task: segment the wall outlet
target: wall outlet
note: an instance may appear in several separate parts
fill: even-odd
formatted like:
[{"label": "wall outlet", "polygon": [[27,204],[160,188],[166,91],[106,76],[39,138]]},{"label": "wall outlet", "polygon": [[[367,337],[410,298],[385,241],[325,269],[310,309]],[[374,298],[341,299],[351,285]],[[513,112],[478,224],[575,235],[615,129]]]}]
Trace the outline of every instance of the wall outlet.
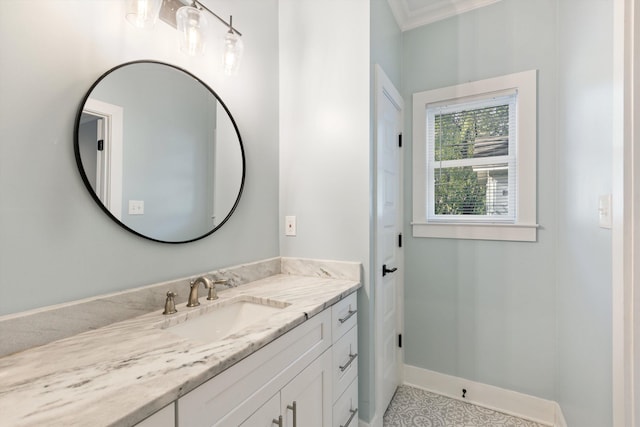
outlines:
[{"label": "wall outlet", "polygon": [[294,216],[286,216],[285,219],[285,235],[288,236],[296,236],[296,217]]},{"label": "wall outlet", "polygon": [[144,201],[136,200],[129,200],[129,206],[128,211],[129,215],[143,215],[144,213]]}]

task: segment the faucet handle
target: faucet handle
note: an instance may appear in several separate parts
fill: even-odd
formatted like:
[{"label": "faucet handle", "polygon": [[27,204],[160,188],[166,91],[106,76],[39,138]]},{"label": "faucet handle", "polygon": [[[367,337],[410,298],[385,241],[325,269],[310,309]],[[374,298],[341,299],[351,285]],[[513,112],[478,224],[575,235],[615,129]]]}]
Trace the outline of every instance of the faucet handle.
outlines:
[{"label": "faucet handle", "polygon": [[214,285],[223,285],[228,287],[232,287],[232,286],[229,279],[218,279],[214,280]]},{"label": "faucet handle", "polygon": [[207,300],[213,300],[218,299],[217,293],[215,287],[215,283],[210,287],[208,289],[208,295]]},{"label": "faucet handle", "polygon": [[173,314],[177,312],[176,308],[175,307],[175,302],[174,298],[178,295],[172,291],[168,291],[166,295],[167,297],[165,302],[165,306],[164,310],[163,315]]}]

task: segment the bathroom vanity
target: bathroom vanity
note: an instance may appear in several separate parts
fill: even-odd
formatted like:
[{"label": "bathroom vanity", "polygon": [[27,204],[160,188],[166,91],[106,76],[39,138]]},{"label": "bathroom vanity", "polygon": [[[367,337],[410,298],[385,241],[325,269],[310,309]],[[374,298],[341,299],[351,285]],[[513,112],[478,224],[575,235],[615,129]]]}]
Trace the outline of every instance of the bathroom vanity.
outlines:
[{"label": "bathroom vanity", "polygon": [[163,316],[160,310],[0,358],[0,411],[5,425],[18,426],[44,425],[165,426],[356,426],[358,402],[357,373],[357,306],[356,291],[360,286],[359,278],[338,278],[321,268],[306,276],[294,268],[283,267],[282,272],[221,291],[217,300],[209,301],[202,295],[199,307],[187,308],[184,303],[177,303],[177,314]]}]

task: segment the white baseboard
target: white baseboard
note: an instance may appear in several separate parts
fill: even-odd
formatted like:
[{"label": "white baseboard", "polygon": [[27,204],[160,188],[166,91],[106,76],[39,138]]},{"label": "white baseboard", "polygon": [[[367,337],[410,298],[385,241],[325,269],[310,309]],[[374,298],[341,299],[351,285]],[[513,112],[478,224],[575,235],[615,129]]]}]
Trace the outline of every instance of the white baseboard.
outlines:
[{"label": "white baseboard", "polygon": [[[404,364],[404,372],[405,384],[413,386],[458,400],[471,403],[550,426],[557,427],[567,427],[560,407],[556,402],[493,386],[464,379]],[[466,397],[462,399],[462,389],[466,389]]]}]

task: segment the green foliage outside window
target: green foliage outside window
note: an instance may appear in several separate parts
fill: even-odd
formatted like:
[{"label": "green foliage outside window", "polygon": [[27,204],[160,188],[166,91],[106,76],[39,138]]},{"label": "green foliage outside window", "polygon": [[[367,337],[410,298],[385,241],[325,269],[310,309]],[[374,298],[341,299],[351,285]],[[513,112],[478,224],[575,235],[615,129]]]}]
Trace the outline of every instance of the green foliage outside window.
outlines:
[{"label": "green foliage outside window", "polygon": [[454,168],[440,169],[435,172],[435,213],[438,215],[486,215],[486,179],[484,183],[478,179],[478,175],[473,171],[472,167],[465,167],[463,168]]},{"label": "green foliage outside window", "polygon": [[[456,160],[508,155],[509,105],[502,105],[492,107],[436,115],[434,120],[435,132],[435,161]],[[434,207],[436,215],[487,215],[487,172],[482,173],[470,166],[464,167],[440,167],[436,165],[435,171]]]}]

